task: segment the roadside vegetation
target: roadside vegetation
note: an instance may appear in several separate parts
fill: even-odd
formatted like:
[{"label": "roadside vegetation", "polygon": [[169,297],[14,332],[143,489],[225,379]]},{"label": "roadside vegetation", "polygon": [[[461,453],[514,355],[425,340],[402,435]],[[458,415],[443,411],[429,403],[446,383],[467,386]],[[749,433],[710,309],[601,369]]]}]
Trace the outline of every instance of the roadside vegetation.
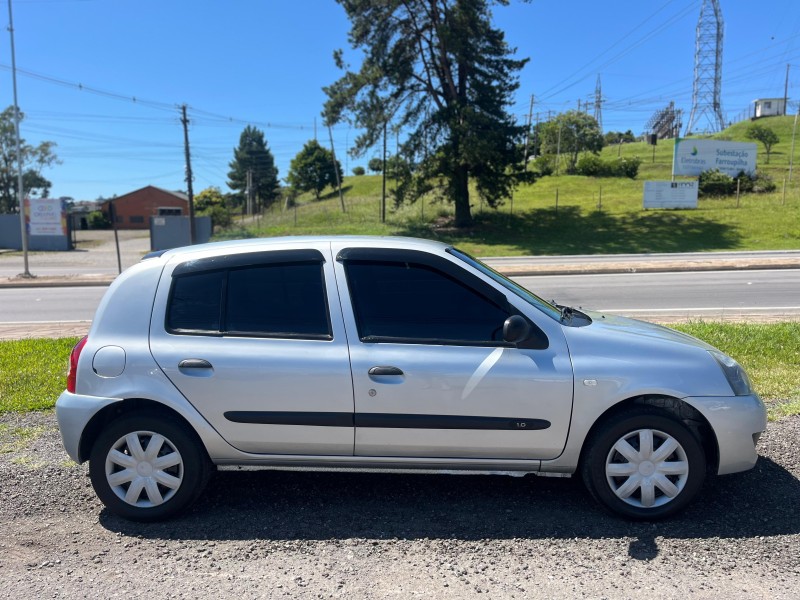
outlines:
[{"label": "roadside vegetation", "polygon": [[[759,171],[774,182],[775,191],[763,193],[742,192],[737,199],[733,185],[729,195],[700,197],[698,210],[642,210],[643,183],[647,180],[670,180],[674,141],[661,139],[655,147],[639,141],[604,146],[597,157],[601,164],[618,164],[618,159],[639,164],[635,180],[628,177],[593,177],[564,174],[568,161],[564,156],[559,175],[539,175],[534,183],[522,185],[496,209],[481,201],[474,188],[470,195],[474,225],[467,228],[455,228],[452,204],[437,199],[433,193],[396,207],[394,201],[395,179],[388,168],[386,222],[381,222],[382,175],[345,176],[343,189],[346,212],[342,210],[337,192],[328,186],[317,201],[313,192],[300,193],[289,202],[275,202],[260,217],[236,218],[231,230],[218,233],[218,238],[316,234],[353,234],[408,235],[450,242],[477,256],[671,252],[794,249],[800,247],[800,165],[788,180],[793,117],[774,117],[757,121],[761,126],[773,129],[780,141],[771,146],[770,164],[766,164],[764,148],[759,143]],[[749,121],[736,124],[714,138],[748,142]],[[344,171],[353,171],[351,161]]]},{"label": "roadside vegetation", "polygon": [[[768,405],[771,419],[800,413],[800,322],[771,323],[767,324],[693,322],[671,326],[676,329],[702,339],[734,357],[745,367],[756,389]],[[69,354],[77,338],[0,341],[0,414],[11,412],[25,412],[51,409],[65,386],[65,376]]]}]

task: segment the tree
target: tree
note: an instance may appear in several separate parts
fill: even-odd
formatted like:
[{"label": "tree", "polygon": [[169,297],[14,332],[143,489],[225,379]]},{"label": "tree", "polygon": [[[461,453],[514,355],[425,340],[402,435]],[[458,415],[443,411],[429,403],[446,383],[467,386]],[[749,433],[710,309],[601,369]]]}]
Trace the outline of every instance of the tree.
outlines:
[{"label": "tree", "polygon": [[[408,176],[423,181],[446,181],[444,193],[455,205],[455,225],[461,227],[472,225],[469,192],[470,178],[475,182],[478,192],[492,207],[509,196],[517,182],[527,177],[522,167],[521,143],[526,132],[508,111],[518,84],[517,74],[528,60],[513,60],[514,49],[508,48],[503,32],[492,26],[492,5],[507,5],[508,0],[340,0],[351,23],[349,38],[353,47],[363,52],[364,58],[359,70],[351,71],[343,62],[341,50],[333,54],[337,66],[346,71],[340,79],[325,89],[328,98],[322,115],[330,125],[347,118],[365,131],[355,141],[353,153],[360,156],[381,141],[386,123],[408,134],[399,153],[419,167]],[[431,188],[425,185],[408,185],[411,201]]]},{"label": "tree", "polygon": [[748,139],[752,139],[760,142],[764,145],[767,156],[766,164],[769,164],[770,155],[772,146],[780,141],[778,135],[770,128],[753,122],[748,128],[745,135]]},{"label": "tree", "polygon": [[228,196],[222,193],[218,187],[213,186],[204,189],[194,196],[194,206],[196,214],[202,216],[210,216],[214,227],[224,228],[230,226],[232,221],[229,208]]},{"label": "tree", "polygon": [[366,172],[363,166],[357,166],[352,169],[353,176],[361,176],[365,175]]},{"label": "tree", "polygon": [[[12,213],[18,211],[17,191],[18,183],[18,167],[15,134],[14,107],[7,107],[0,115],[0,213]],[[41,175],[42,168],[51,166],[60,162],[53,150],[57,144],[50,141],[43,141],[37,146],[31,146],[21,139],[20,144],[23,167],[23,187],[26,194],[37,195],[44,197],[48,196],[52,183]],[[20,113],[20,120],[25,117]]]},{"label": "tree", "polygon": [[234,159],[229,163],[228,186],[233,190],[239,191],[236,197],[239,202],[244,202],[247,188],[247,176],[249,170],[252,174],[253,195],[260,207],[269,207],[279,196],[279,189],[278,170],[275,166],[273,156],[265,140],[263,132],[256,128],[248,125],[240,136],[239,146],[234,149]]},{"label": "tree", "polygon": [[368,165],[369,170],[374,173],[378,173],[382,172],[383,168],[383,163],[382,159],[376,157],[369,160]]},{"label": "tree", "polygon": [[558,115],[553,119],[543,124],[541,132],[542,153],[547,154],[566,154],[568,158],[568,172],[574,172],[579,153],[588,151],[596,153],[602,149],[604,142],[603,137],[598,124],[594,117],[582,112],[572,110]]},{"label": "tree", "polygon": [[303,148],[290,163],[290,168],[287,180],[291,187],[300,192],[313,191],[317,200],[319,200],[321,191],[328,186],[336,186],[338,169],[339,179],[342,179],[342,170],[339,161],[335,160],[332,152],[324,148],[314,139],[305,144]]}]

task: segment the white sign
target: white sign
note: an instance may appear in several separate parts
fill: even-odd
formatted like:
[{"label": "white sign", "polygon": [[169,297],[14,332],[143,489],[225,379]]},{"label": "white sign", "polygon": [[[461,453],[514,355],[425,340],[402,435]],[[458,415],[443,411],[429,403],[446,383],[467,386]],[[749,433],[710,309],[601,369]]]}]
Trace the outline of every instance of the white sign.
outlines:
[{"label": "white sign", "polygon": [[27,198],[25,202],[29,235],[34,236],[62,236],[66,235],[66,213],[64,203],[61,199],[39,198]]},{"label": "white sign", "polygon": [[749,174],[754,172],[756,168],[757,145],[753,143],[734,142],[700,139],[683,139],[677,138],[675,143],[673,163],[673,175],[697,176],[702,172],[716,169],[732,177],[736,177],[741,171]]},{"label": "white sign", "polygon": [[698,181],[646,181],[644,184],[644,194],[643,205],[645,209],[652,208],[665,208],[669,209],[688,208],[697,208],[698,200]]}]

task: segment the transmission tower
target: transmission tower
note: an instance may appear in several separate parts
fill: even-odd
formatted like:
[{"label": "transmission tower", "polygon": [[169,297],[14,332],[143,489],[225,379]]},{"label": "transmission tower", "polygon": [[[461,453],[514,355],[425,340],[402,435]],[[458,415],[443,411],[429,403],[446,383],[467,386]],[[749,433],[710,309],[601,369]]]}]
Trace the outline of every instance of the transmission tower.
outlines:
[{"label": "transmission tower", "polygon": [[723,33],[724,25],[719,0],[703,0],[696,31],[696,48],[692,107],[686,130],[686,135],[690,134],[693,130],[700,127],[703,116],[708,126],[704,131],[717,132],[725,128],[725,120],[722,113],[721,96]]},{"label": "transmission tower", "polygon": [[598,124],[601,133],[603,132],[602,115],[602,102],[601,81],[600,74],[598,74],[597,78],[594,102],[594,117]]}]

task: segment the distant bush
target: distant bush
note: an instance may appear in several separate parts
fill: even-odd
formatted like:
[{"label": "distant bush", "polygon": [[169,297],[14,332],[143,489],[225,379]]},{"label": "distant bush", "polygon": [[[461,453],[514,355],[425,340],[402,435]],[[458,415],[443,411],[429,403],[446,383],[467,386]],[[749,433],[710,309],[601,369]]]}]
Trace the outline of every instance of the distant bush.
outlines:
[{"label": "distant bush", "polygon": [[543,176],[548,176],[553,174],[555,170],[555,157],[551,155],[541,155],[532,162],[534,171]]},{"label": "distant bush", "polygon": [[775,191],[777,187],[772,178],[765,173],[758,171],[754,174],[750,175],[742,171],[736,178],[730,176],[715,169],[706,171],[699,175],[698,196],[715,197],[728,196],[736,194],[737,188],[737,179],[739,179],[739,193],[767,193]]},{"label": "distant bush", "polygon": [[200,216],[211,216],[212,228],[216,229],[218,228],[223,229],[228,227],[231,225],[232,221],[230,213],[225,207],[218,205],[212,205],[196,213]]},{"label": "distant bush", "polygon": [[353,176],[361,176],[365,175],[365,171],[364,167],[360,166],[357,166],[352,169]]},{"label": "distant bush", "polygon": [[575,174],[579,175],[595,177],[627,177],[633,179],[637,177],[641,159],[637,157],[629,158],[620,158],[608,161],[602,159],[598,156],[593,154],[585,154],[578,160],[575,170]]},{"label": "distant bush", "polygon": [[89,229],[107,229],[111,227],[110,221],[106,215],[100,211],[91,211],[87,216],[87,222]]}]

